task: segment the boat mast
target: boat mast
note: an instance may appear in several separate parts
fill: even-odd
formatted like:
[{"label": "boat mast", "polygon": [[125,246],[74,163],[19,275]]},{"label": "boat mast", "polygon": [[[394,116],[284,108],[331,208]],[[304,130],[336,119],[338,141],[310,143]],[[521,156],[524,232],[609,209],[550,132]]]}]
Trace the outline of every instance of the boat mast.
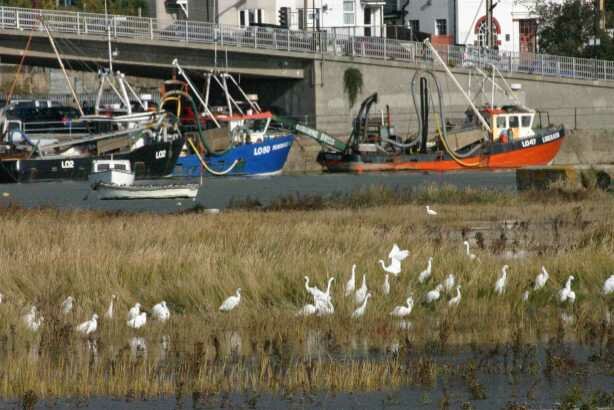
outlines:
[{"label": "boat mast", "polygon": [[492,133],[491,128],[488,123],[481,114],[477,108],[471,100],[463,88],[455,77],[450,70],[437,51],[428,40],[423,41],[430,49],[432,53],[436,58],[442,66],[453,82],[468,102],[470,106],[482,124],[485,129],[490,133]]},{"label": "boat mast", "polygon": [[73,97],[81,116],[84,116],[84,113],[75,91],[65,69],[63,62],[56,47],[55,43],[51,34],[48,28],[41,18],[41,23],[47,34],[49,38],[50,42],[60,66]]}]

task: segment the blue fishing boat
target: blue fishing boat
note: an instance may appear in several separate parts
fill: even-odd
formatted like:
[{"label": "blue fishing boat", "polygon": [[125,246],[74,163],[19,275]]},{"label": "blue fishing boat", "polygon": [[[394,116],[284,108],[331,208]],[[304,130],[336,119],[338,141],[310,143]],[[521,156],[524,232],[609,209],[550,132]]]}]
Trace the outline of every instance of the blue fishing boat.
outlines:
[{"label": "blue fishing boat", "polygon": [[[261,142],[249,144],[242,144],[234,147],[220,156],[205,156],[206,165],[215,173],[208,172],[206,169],[204,175],[211,176],[222,173],[229,176],[264,176],[277,175],[281,173],[295,138],[291,133],[283,136],[267,139]],[[173,175],[184,177],[199,177],[203,168],[201,162],[197,155],[191,154],[178,158]],[[226,172],[232,164],[235,164],[230,171]]]},{"label": "blue fishing boat", "polygon": [[[178,62],[174,59],[173,64],[184,81],[167,81],[164,86],[179,90],[189,103],[184,103],[180,115],[183,133],[188,138],[184,151],[177,161],[173,175],[179,177],[218,176],[267,176],[281,174],[294,140],[294,135],[274,122],[273,114],[269,111],[262,110],[257,101],[257,96],[246,94],[232,76],[225,72],[205,72],[206,86],[204,97],[200,94]],[[214,106],[209,102],[213,85],[218,85],[226,104]],[[235,99],[230,92],[230,87],[234,87],[240,94],[241,98]]]}]

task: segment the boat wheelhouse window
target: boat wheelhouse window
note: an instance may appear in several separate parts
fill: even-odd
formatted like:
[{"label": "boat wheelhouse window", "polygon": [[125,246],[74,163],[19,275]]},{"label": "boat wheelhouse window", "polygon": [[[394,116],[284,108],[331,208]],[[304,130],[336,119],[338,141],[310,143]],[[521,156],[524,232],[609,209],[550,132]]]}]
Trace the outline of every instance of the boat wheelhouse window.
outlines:
[{"label": "boat wheelhouse window", "polygon": [[255,120],[246,120],[245,123],[245,127],[255,132],[264,132],[265,129],[267,124],[267,119],[257,119]]},{"label": "boat wheelhouse window", "polygon": [[98,172],[105,171],[110,169],[110,165],[105,163],[101,163],[103,164],[98,164]]},{"label": "boat wheelhouse window", "polygon": [[530,127],[531,123],[531,117],[530,115],[526,115],[521,117],[521,123],[522,127]]},{"label": "boat wheelhouse window", "polygon": [[518,128],[519,126],[519,117],[514,115],[509,117],[509,128]]},{"label": "boat wheelhouse window", "polygon": [[497,128],[507,128],[507,118],[504,116],[499,116],[498,118],[497,116],[496,124]]},{"label": "boat wheelhouse window", "polygon": [[121,170],[126,170],[126,168],[125,164],[115,164],[114,167],[114,169]]}]

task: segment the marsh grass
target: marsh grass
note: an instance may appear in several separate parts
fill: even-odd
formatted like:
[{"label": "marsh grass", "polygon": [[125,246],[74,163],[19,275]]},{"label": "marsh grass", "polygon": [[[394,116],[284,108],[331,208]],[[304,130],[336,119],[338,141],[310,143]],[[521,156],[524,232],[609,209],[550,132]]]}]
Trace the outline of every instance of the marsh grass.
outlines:
[{"label": "marsh grass", "polygon": [[[473,346],[485,356],[483,346],[495,346],[497,352],[517,351],[527,365],[521,371],[539,371],[528,346],[554,341],[594,345],[598,361],[607,361],[613,345],[612,326],[603,322],[606,312],[613,310],[613,300],[599,294],[604,279],[612,273],[614,242],[614,209],[611,197],[599,194],[579,202],[556,201],[542,202],[496,193],[494,198],[433,191],[409,204],[376,205],[371,192],[361,206],[303,210],[299,206],[264,212],[234,210],[218,215],[185,214],[160,216],[148,214],[130,215],[71,211],[0,209],[0,290],[7,298],[0,306],[0,397],[20,397],[30,390],[37,397],[76,395],[124,395],[138,397],[195,392],[254,391],[372,390],[408,385],[432,385],[440,375],[455,371],[465,376],[473,396],[480,396],[480,389],[472,375],[435,362],[431,357]],[[310,301],[304,289],[304,274],[322,288],[328,276],[334,276],[333,297],[336,311],[332,317],[295,318],[295,311]],[[355,306],[341,291],[353,263],[358,264],[357,281],[365,274],[374,295],[363,318],[353,321],[349,317]],[[127,309],[138,300],[147,309],[165,299],[174,315],[165,325],[150,320],[142,331],[130,331],[124,322]],[[395,242],[412,251],[399,278],[393,279],[391,296],[379,293],[384,276],[377,262]],[[435,307],[422,304],[422,296],[452,272],[462,285],[463,299],[458,308],[447,308],[448,293]],[[100,320],[98,332],[89,339],[77,336],[73,326],[106,309],[112,293],[118,295],[115,320]],[[417,302],[406,330],[387,314],[411,293]],[[532,294],[528,303],[521,302],[521,295],[542,266],[547,266],[551,276],[546,289]],[[558,305],[556,295],[570,273],[575,276],[576,304],[571,308]],[[29,332],[20,319],[32,303],[38,306],[46,320],[38,333]],[[218,305],[239,286],[243,289],[241,306],[227,315],[217,312]],[[554,373],[573,367],[559,347],[553,349],[546,367]],[[491,290],[504,262],[511,265],[507,292],[499,298]],[[434,256],[433,278],[423,286],[416,279],[430,255]],[[76,297],[76,308],[69,316],[60,315],[60,304],[68,294]],[[480,262],[470,261],[465,255],[462,240],[469,239]],[[427,218],[422,203],[438,203],[438,218]],[[562,312],[573,316],[573,324],[560,323]]]}]

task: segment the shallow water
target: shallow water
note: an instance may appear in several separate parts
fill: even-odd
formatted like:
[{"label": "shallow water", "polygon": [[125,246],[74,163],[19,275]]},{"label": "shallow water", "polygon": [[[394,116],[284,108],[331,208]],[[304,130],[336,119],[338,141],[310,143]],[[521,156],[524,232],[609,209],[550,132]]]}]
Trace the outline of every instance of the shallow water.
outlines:
[{"label": "shallow water", "polygon": [[[231,202],[249,199],[256,200],[265,205],[278,198],[296,194],[307,195],[329,195],[337,193],[347,194],[371,186],[382,186],[394,189],[407,189],[423,186],[448,184],[461,188],[471,187],[507,191],[515,191],[515,172],[456,172],[454,173],[378,173],[361,175],[339,174],[287,175],[260,178],[230,177],[206,179],[195,200],[98,200],[95,193],[91,193],[87,182],[66,181],[62,182],[47,182],[16,184],[0,184],[0,202],[6,204],[10,202],[27,208],[46,206],[71,209],[95,209],[113,211],[125,211],[174,212],[192,208],[196,204],[209,208],[225,209]],[[167,179],[152,181],[154,183],[197,183],[198,179]]]}]

